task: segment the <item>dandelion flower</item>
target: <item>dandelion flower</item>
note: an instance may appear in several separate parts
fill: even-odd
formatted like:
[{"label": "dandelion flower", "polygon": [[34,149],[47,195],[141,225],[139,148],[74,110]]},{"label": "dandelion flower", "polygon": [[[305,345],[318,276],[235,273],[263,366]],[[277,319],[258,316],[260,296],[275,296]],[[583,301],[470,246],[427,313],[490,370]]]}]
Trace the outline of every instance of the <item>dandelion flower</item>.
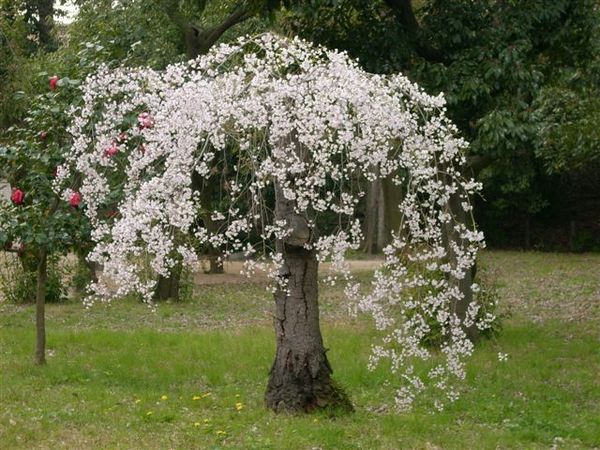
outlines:
[{"label": "dandelion flower", "polygon": [[153,413],[152,411],[148,411],[147,413],[146,411],[146,416],[150,416],[154,414]]},{"label": "dandelion flower", "polygon": [[203,397],[199,396],[194,396],[193,395],[192,400],[196,401],[201,399]]},{"label": "dandelion flower", "polygon": [[162,400],[164,401],[168,399],[168,396],[166,395],[162,395],[161,397],[161,401]]}]

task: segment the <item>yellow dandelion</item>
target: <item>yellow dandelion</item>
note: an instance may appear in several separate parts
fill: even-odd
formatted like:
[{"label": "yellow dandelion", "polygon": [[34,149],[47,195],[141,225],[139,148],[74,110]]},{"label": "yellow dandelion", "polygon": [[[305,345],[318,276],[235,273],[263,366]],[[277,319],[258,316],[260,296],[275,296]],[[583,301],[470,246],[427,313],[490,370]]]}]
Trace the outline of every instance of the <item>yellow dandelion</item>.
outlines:
[{"label": "yellow dandelion", "polygon": [[241,411],[244,407],[244,406],[241,402],[237,402],[235,405],[235,407],[237,411]]},{"label": "yellow dandelion", "polygon": [[226,435],[226,432],[222,430],[217,430],[216,433],[218,435]]},{"label": "yellow dandelion", "polygon": [[204,419],[204,423],[207,424],[210,422],[210,419],[206,418],[208,419]]},{"label": "yellow dandelion", "polygon": [[202,397],[207,397],[212,395],[212,393],[210,392],[208,392],[204,394],[203,393]]},{"label": "yellow dandelion", "polygon": [[194,427],[198,427],[202,424],[200,422],[194,422]]},{"label": "yellow dandelion", "polygon": [[235,394],[235,397],[238,398],[240,397],[240,394]]},{"label": "yellow dandelion", "polygon": [[192,400],[196,401],[201,399],[203,397],[199,396],[194,396],[193,395]]},{"label": "yellow dandelion", "polygon": [[152,411],[148,411],[147,413],[146,411],[146,416],[150,416],[154,414],[153,413]]},{"label": "yellow dandelion", "polygon": [[162,400],[164,401],[168,399],[168,396],[166,395],[162,395],[161,397],[161,401]]}]

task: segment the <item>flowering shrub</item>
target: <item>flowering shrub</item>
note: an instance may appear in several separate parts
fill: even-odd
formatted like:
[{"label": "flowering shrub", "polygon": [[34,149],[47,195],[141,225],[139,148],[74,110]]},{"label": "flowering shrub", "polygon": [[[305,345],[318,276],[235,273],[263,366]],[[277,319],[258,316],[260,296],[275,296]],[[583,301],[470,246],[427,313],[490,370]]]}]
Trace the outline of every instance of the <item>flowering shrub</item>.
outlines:
[{"label": "flowering shrub", "polygon": [[[86,217],[75,208],[81,203],[81,195],[74,190],[78,182],[74,177],[68,181],[72,194],[63,198],[54,192],[53,184],[58,166],[62,163],[70,141],[65,129],[68,122],[67,107],[77,96],[76,81],[66,78],[51,77],[49,87],[44,83],[45,92],[29,100],[29,115],[18,125],[11,127],[1,136],[6,145],[0,145],[0,177],[13,186],[9,201],[0,199],[0,249],[16,253],[21,263],[11,268],[10,278],[3,287],[5,297],[18,302],[31,302],[35,300],[36,272],[42,252],[48,257],[46,292],[46,301],[55,302],[65,299],[66,290],[60,277],[62,273],[58,268],[58,256],[74,249],[85,252],[85,247],[89,242],[89,226]],[[23,273],[17,274],[17,268],[21,269]]]},{"label": "flowering shrub", "polygon": [[[464,378],[464,358],[474,350],[465,327],[487,328],[492,315],[478,316],[477,302],[471,302],[462,318],[454,308],[464,297],[456,284],[474,264],[478,250],[483,244],[483,235],[456,218],[449,206],[450,198],[459,198],[460,211],[470,213],[469,197],[480,188],[477,183],[461,174],[465,144],[445,114],[444,98],[429,96],[402,75],[380,76],[366,73],[344,54],[268,34],[255,38],[242,38],[233,45],[221,45],[205,56],[188,63],[169,66],[165,71],[101,69],[82,85],[84,104],[71,111],[74,144],[66,163],[59,168],[55,187],[66,195],[61,183],[77,173],[83,179],[80,190],[95,246],[90,258],[104,266],[103,278],[93,285],[93,299],[111,300],[138,291],[150,303],[155,283],[141,262],[149,258],[153,272],[166,276],[179,261],[189,265],[197,261],[197,248],[208,243],[228,254],[243,252],[246,257],[245,273],[267,269],[275,287],[286,289],[286,278],[278,273],[283,257],[280,249],[271,249],[273,241],[299,232],[297,224],[274,218],[272,200],[276,195],[293,205],[294,213],[308,224],[298,241],[306,248],[318,251],[319,260],[332,260],[329,282],[346,281],[346,294],[357,310],[371,314],[383,338],[373,346],[371,367],[386,358],[399,379],[396,402],[399,409],[408,409],[417,394],[424,390],[427,379],[440,393],[435,404],[439,408],[458,397],[452,381]],[[385,258],[368,289],[352,279],[344,254],[358,248],[362,230],[355,216],[358,202],[364,194],[364,181],[390,177],[407,192],[398,207],[403,215],[402,228],[394,232],[392,243],[384,249]],[[428,373],[420,374],[415,368],[415,360],[433,360],[433,350],[422,343],[434,320],[443,339],[440,349],[445,363],[434,362]],[[224,184],[223,199],[217,206],[204,204],[193,186],[196,178]],[[321,214],[337,214],[340,226],[319,235],[315,227]],[[212,217],[221,227],[212,232],[196,219],[202,209],[212,209]],[[116,203],[119,214],[110,214]]]}]

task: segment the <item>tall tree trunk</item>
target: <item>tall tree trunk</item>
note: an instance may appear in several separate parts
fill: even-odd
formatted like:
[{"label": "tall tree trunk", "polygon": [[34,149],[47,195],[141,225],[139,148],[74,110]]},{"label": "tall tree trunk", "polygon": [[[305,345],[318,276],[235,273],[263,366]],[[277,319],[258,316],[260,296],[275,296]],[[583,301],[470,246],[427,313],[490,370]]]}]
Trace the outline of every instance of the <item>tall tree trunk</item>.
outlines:
[{"label": "tall tree trunk", "polygon": [[[463,278],[459,279],[452,275],[448,275],[448,280],[452,285],[457,286],[463,297],[461,300],[454,300],[453,305],[454,311],[461,320],[465,319],[468,307],[473,300],[472,286],[476,271],[476,265],[470,270],[466,271]],[[444,227],[444,237],[446,250],[450,263],[455,265],[457,261],[457,256],[451,246],[450,242],[459,242],[461,239],[459,234],[454,228],[454,224],[448,222]],[[458,192],[451,195],[447,206],[450,213],[455,219],[456,222],[467,226],[467,216],[461,205],[461,200]],[[471,327],[466,327],[465,331],[472,342],[476,342],[481,337],[478,329],[474,323]]]},{"label": "tall tree trunk", "polygon": [[45,302],[46,292],[47,270],[47,253],[45,249],[40,250],[37,271],[36,298],[36,341],[35,364],[42,365],[46,363],[45,356],[46,339],[45,332]]},{"label": "tall tree trunk", "polygon": [[270,371],[265,400],[267,407],[277,412],[305,412],[320,408],[337,408],[350,411],[352,406],[347,396],[331,379],[332,372],[323,343],[319,322],[318,289],[318,263],[315,251],[306,249],[302,246],[311,240],[311,233],[306,218],[294,212],[293,202],[285,199],[281,190],[276,185],[276,216],[278,220],[284,219],[293,231],[285,240],[277,242],[278,251],[283,253],[284,262],[279,275],[287,280],[287,289],[278,289],[274,296],[276,309],[275,317],[276,345],[276,356]]}]

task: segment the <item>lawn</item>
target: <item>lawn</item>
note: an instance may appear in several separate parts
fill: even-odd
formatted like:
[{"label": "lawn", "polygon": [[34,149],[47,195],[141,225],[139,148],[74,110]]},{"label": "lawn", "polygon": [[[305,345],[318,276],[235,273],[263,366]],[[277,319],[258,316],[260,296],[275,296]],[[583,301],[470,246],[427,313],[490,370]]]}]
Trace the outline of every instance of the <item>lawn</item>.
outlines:
[{"label": "lawn", "polygon": [[[0,448],[15,449],[49,448],[89,449],[93,448],[186,449],[196,448],[283,449],[373,449],[600,448],[600,255],[567,255],[536,253],[486,252],[481,259],[499,289],[501,313],[507,314],[500,337],[481,343],[469,364],[469,373],[461,399],[441,413],[434,413],[425,405],[418,405],[411,413],[399,415],[390,410],[394,387],[385,382],[386,371],[368,372],[367,365],[372,329],[367,319],[347,317],[340,292],[332,288],[322,289],[323,330],[336,380],[347,389],[357,409],[354,414],[332,417],[322,413],[300,416],[275,415],[264,408],[262,398],[275,345],[270,323],[270,298],[260,283],[201,286],[188,302],[161,304],[156,313],[131,300],[85,310],[77,302],[48,306],[48,365],[36,368],[32,363],[34,341],[33,308],[0,303]],[[498,362],[499,351],[509,353],[507,362]]]}]

